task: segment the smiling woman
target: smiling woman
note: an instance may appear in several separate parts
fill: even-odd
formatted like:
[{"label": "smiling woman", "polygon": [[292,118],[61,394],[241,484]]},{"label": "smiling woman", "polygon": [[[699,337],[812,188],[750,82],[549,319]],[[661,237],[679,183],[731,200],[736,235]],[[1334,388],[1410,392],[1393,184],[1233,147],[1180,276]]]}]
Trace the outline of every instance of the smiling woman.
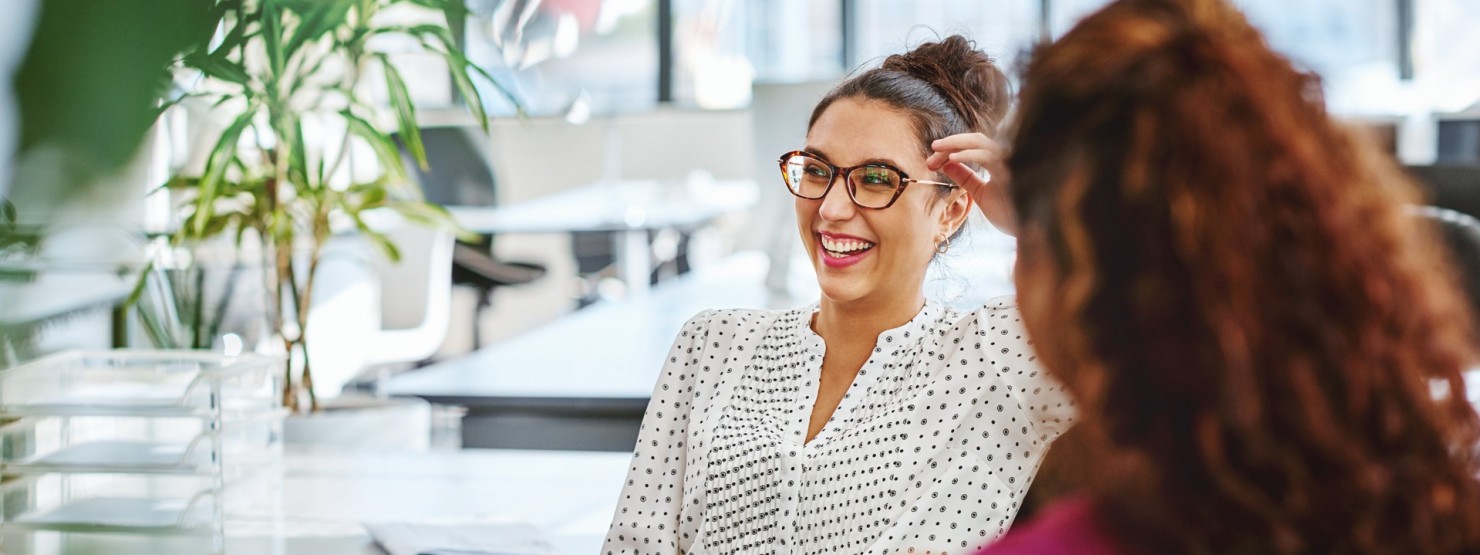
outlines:
[{"label": "smiling woman", "polygon": [[1070,424],[1073,408],[1062,388],[1039,369],[1011,298],[994,299],[978,310],[963,313],[924,299],[925,269],[959,232],[975,201],[996,226],[1011,230],[1001,196],[962,160],[981,160],[1008,102],[1005,76],[969,40],[955,36],[889,58],[878,68],[860,73],[828,93],[813,112],[804,148],[780,157],[781,185],[793,193],[800,237],[817,272],[822,298],[811,306],[785,311],[709,310],[691,319],[679,335],[652,397],[605,549],[605,553],[961,553],[991,542],[1009,527],[1046,447]]}]

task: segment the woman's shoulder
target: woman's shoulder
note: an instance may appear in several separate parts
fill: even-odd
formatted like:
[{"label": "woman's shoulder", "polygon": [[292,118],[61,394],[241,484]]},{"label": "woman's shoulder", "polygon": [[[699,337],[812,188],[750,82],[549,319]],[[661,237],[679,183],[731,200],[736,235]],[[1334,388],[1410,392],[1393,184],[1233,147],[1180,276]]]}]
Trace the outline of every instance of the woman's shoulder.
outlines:
[{"label": "woman's shoulder", "polygon": [[941,323],[957,331],[983,333],[987,330],[1000,331],[1005,328],[1011,330],[1014,334],[1023,327],[1015,295],[1003,295],[986,300],[979,308],[964,310],[948,307],[943,308],[947,316],[941,319]]},{"label": "woman's shoulder", "polygon": [[779,310],[771,309],[725,308],[723,309],[708,309],[702,310],[689,318],[686,327],[694,326],[702,328],[732,328],[736,326],[763,320],[773,320],[801,310],[799,309]]},{"label": "woman's shoulder", "polygon": [[987,318],[999,320],[1011,320],[1016,321],[1019,316],[1018,304],[1015,295],[1001,295],[987,300],[982,307],[972,312],[982,318]]},{"label": "woman's shoulder", "polygon": [[738,361],[746,360],[778,320],[795,311],[747,309],[709,309],[701,311],[689,319],[678,333],[665,365],[665,371],[657,387],[659,391],[676,390],[697,398],[710,398],[723,380],[722,376],[739,367]]},{"label": "woman's shoulder", "polygon": [[731,308],[727,309],[706,309],[692,316],[684,325],[680,334],[680,338],[691,336],[718,338],[726,337],[751,336],[758,337],[766,332],[775,322],[792,319],[803,313],[805,309],[790,309],[786,310]]},{"label": "woman's shoulder", "polygon": [[1007,390],[1018,396],[1018,402],[1032,413],[1034,423],[1045,438],[1056,437],[1073,422],[1074,404],[1065,386],[1049,374],[1038,359],[1033,339],[1029,337],[1014,296],[1000,296],[985,302],[980,308],[961,315],[950,330],[944,330],[942,343],[948,361],[953,353],[961,363],[955,367],[965,370],[965,378],[1006,384]]}]

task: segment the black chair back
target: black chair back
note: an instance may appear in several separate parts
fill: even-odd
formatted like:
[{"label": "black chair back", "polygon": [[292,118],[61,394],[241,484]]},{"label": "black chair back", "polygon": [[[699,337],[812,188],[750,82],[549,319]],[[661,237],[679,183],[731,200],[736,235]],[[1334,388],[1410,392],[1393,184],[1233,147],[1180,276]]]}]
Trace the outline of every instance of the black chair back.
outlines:
[{"label": "black chair back", "polygon": [[1405,168],[1424,190],[1430,205],[1458,212],[1480,218],[1480,166],[1466,165],[1425,165],[1423,166],[1409,166]]},{"label": "black chair back", "polygon": [[1430,206],[1419,209],[1423,217],[1436,225],[1450,253],[1450,257],[1455,266],[1460,284],[1474,315],[1480,315],[1480,219],[1454,210]]},{"label": "black chair back", "polygon": [[1443,164],[1480,164],[1480,112],[1467,115],[1451,115],[1439,118],[1436,159]]},{"label": "black chair back", "polygon": [[497,182],[488,158],[488,143],[480,128],[472,126],[422,127],[421,135],[429,167],[423,170],[414,160],[398,133],[395,137],[412,178],[419,183],[427,201],[446,206],[493,206],[497,203]]}]

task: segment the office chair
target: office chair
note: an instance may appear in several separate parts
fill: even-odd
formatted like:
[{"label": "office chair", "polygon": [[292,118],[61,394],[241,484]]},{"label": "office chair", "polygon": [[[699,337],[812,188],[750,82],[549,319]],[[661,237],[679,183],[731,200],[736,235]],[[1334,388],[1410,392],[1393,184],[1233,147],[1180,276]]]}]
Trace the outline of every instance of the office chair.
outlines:
[{"label": "office chair", "polygon": [[[484,137],[476,127],[428,127],[420,130],[429,168],[424,170],[417,165],[398,135],[396,139],[412,178],[418,182],[427,201],[446,206],[493,206],[497,204],[496,179],[487,159]],[[492,256],[493,235],[484,235],[471,242],[458,241],[453,247],[451,280],[453,284],[470,286],[477,291],[477,303],[474,310],[472,329],[474,348],[481,346],[480,316],[491,303],[492,289],[533,282],[546,274],[546,267],[528,262],[499,260]]]},{"label": "office chair", "polygon": [[1480,315],[1480,219],[1457,211],[1433,206],[1418,208],[1418,213],[1425,219],[1436,225],[1454,265],[1461,288],[1474,315]]},{"label": "office chair", "polygon": [[1480,164],[1480,102],[1461,113],[1441,115],[1438,119],[1436,158],[1440,164]]},{"label": "office chair", "polygon": [[[582,281],[583,288],[577,299],[577,307],[582,308],[598,302],[601,298],[596,286],[599,279],[615,276],[617,259],[614,248],[617,238],[616,233],[608,231],[581,231],[571,233],[572,254],[576,262],[576,270]],[[688,255],[690,242],[695,229],[672,229],[648,232],[646,244],[652,245],[660,233],[676,233],[676,247],[670,258],[659,257],[654,253],[653,270],[649,276],[649,285],[656,285],[662,280],[688,273],[691,269]]]},{"label": "office chair", "polygon": [[1480,165],[1442,164],[1444,165],[1416,165],[1406,166],[1405,170],[1414,178],[1423,189],[1430,205],[1455,211],[1475,217],[1480,218]]},{"label": "office chair", "polygon": [[372,267],[379,279],[381,320],[379,328],[368,344],[362,346],[367,366],[398,363],[415,363],[432,358],[444,343],[447,333],[451,299],[451,273],[454,245],[453,236],[445,230],[425,228],[402,223],[386,231],[387,236],[400,247],[401,259],[394,263],[384,256],[375,256]]}]

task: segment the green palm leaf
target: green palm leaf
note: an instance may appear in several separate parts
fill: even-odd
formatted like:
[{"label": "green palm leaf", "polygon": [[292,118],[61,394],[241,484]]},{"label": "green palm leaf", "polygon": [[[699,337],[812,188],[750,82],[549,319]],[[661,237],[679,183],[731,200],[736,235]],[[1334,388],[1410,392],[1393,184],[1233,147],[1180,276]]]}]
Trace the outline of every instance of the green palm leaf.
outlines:
[{"label": "green palm leaf", "polygon": [[375,153],[378,161],[393,182],[405,183],[409,180],[396,143],[389,136],[374,127],[371,123],[348,110],[344,110],[340,113],[346,120],[350,133],[365,141]]},{"label": "green palm leaf", "polygon": [[397,119],[402,140],[418,165],[424,170],[429,168],[414,109],[409,92],[400,73],[386,54],[376,54],[384,71],[387,89],[392,107]]},{"label": "green palm leaf", "polygon": [[237,146],[242,134],[251,124],[256,112],[254,108],[240,113],[230,126],[222,133],[208,158],[204,174],[199,182],[199,194],[195,202],[196,209],[194,225],[186,228],[196,238],[206,237],[206,227],[215,210],[215,206],[227,169],[236,157]]}]

